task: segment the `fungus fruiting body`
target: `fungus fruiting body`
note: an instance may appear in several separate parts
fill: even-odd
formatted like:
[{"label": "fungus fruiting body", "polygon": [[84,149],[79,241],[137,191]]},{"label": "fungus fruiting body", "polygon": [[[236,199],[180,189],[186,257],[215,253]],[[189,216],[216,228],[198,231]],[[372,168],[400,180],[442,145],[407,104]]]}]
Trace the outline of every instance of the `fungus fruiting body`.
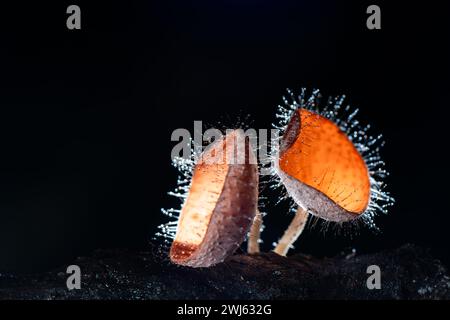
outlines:
[{"label": "fungus fruiting body", "polygon": [[366,210],[370,197],[370,189],[369,172],[362,157],[352,143],[336,124],[322,116],[306,109],[301,108],[294,112],[292,116],[282,140],[276,170],[282,182],[296,203],[328,221],[342,222],[354,219]]},{"label": "fungus fruiting body", "polygon": [[[258,194],[258,168],[256,159],[249,142],[240,130],[234,130],[212,144],[205,150],[193,166],[192,177],[188,178],[189,186],[180,187],[187,193],[182,195],[184,202],[177,221],[162,227],[166,235],[174,238],[170,250],[170,258],[173,263],[194,267],[208,267],[221,262],[238,248],[244,240],[255,216],[257,210]],[[167,213],[173,215],[174,209]]]},{"label": "fungus fruiting body", "polygon": [[[329,222],[339,223],[361,221],[375,229],[374,216],[379,213],[385,213],[394,200],[384,189],[385,185],[383,181],[387,174],[379,153],[382,143],[381,135],[374,137],[369,134],[369,126],[362,127],[355,118],[358,111],[343,105],[344,96],[329,100],[323,108],[319,107],[320,92],[316,89],[308,99],[304,88],[297,98],[289,91],[290,99],[284,98],[285,106],[279,106],[277,116],[279,120],[273,127],[281,132],[279,137],[272,141],[270,173],[276,186],[286,189],[285,198],[293,200],[294,218],[274,249],[279,255],[285,255],[303,231],[310,215]],[[182,173],[175,191],[169,193],[183,200],[182,208],[162,211],[175,220],[161,226],[161,235],[171,240],[170,259],[173,263],[193,267],[208,267],[223,261],[239,247],[248,235],[247,251],[251,254],[259,253],[260,232],[262,228],[262,215],[258,209],[258,164],[249,139],[242,130],[232,130],[209,146],[197,160],[196,153],[191,159],[175,158],[174,163]]]},{"label": "fungus fruiting body", "polygon": [[279,185],[284,186],[288,194],[298,207],[295,217],[274,251],[284,256],[303,229],[309,213],[326,221],[341,223],[360,219],[376,229],[372,218],[378,212],[386,212],[386,207],[394,201],[384,190],[383,179],[387,174],[379,155],[380,140],[382,136],[374,137],[368,135],[369,126],[361,127],[354,118],[358,110],[351,111],[349,106],[343,107],[344,96],[334,99],[330,99],[324,109],[320,110],[318,102],[320,95],[318,90],[314,91],[309,99],[305,100],[305,90],[303,90],[297,99],[289,90],[291,100],[284,98],[285,106],[280,106],[277,116],[281,122],[274,126],[281,131],[281,137],[273,153],[273,173]]}]

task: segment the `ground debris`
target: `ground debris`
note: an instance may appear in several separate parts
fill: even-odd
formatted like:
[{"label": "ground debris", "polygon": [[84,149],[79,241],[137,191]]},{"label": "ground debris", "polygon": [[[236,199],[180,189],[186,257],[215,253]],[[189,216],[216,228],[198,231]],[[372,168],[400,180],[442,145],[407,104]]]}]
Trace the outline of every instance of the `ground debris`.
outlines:
[{"label": "ground debris", "polygon": [[[133,252],[121,250],[106,250],[98,251],[90,257],[78,258],[76,263],[82,269],[82,284],[80,290],[68,290],[66,286],[66,274],[64,268],[46,273],[30,275],[13,275],[6,273],[0,273],[0,299],[206,299],[398,299],[450,299],[450,278],[446,269],[439,261],[432,258],[427,250],[413,245],[404,245],[398,249],[365,255],[354,255],[350,260],[344,256],[322,259],[300,254],[285,258],[272,253],[263,253],[259,255],[234,255],[226,262],[211,268],[203,269],[193,269],[173,265],[154,252]],[[370,275],[366,273],[368,265],[378,265],[381,270],[382,289],[368,290],[366,283],[367,279]]]}]

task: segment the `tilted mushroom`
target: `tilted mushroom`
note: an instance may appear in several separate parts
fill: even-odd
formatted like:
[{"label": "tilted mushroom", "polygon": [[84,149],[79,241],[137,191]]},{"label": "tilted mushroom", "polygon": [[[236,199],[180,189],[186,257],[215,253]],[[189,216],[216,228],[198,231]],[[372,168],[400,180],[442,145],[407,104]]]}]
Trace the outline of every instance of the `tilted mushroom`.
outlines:
[{"label": "tilted mushroom", "polygon": [[[274,173],[298,206],[295,217],[273,251],[284,256],[305,227],[309,213],[324,220],[339,223],[346,222],[361,218],[369,224],[373,226],[373,217],[377,211],[385,212],[386,207],[394,201],[383,189],[383,184],[380,179],[384,178],[387,174],[378,154],[379,149],[375,145],[381,136],[374,138],[367,135],[369,127],[361,128],[354,118],[357,111],[349,113],[344,120],[338,118],[344,97],[329,101],[326,110],[318,111],[319,92],[315,91],[306,102],[304,90],[297,101],[291,93],[292,101],[285,100],[287,107],[282,107],[279,116],[282,120],[281,126],[282,136],[273,160]],[[347,106],[344,111],[350,111]]]},{"label": "tilted mushroom", "polygon": [[176,228],[176,234],[170,249],[170,258],[173,263],[193,267],[208,267],[223,261],[237,249],[245,239],[257,211],[258,191],[258,169],[257,162],[249,141],[241,130],[234,130],[212,144],[205,150],[195,165],[187,196],[180,213]]}]

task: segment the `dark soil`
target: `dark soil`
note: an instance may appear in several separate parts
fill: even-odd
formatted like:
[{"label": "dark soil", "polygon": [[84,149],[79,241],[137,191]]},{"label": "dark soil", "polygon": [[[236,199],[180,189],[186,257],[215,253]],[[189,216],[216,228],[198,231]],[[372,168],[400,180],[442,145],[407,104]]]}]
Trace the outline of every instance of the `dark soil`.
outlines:
[{"label": "dark soil", "polygon": [[[446,269],[439,261],[432,258],[427,250],[413,245],[406,245],[397,249],[368,255],[352,255],[321,259],[306,255],[299,254],[286,258],[270,253],[253,256],[239,254],[232,257],[226,262],[208,269],[194,269],[172,265],[156,250],[147,252],[133,252],[118,250],[98,251],[91,257],[78,258],[74,263],[80,266],[82,273],[81,289],[69,291],[66,286],[67,275],[64,269],[41,274],[23,275],[0,274],[0,299],[7,299],[450,299],[450,278]],[[381,270],[381,289],[368,290],[366,283],[368,277],[367,270],[368,265],[378,265]]]}]

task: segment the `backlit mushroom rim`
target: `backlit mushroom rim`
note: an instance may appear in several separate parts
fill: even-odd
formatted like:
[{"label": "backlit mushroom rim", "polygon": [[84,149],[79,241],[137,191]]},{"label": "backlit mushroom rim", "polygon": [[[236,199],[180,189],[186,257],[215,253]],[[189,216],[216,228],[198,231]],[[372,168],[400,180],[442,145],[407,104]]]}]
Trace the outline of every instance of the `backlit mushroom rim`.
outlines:
[{"label": "backlit mushroom rim", "polygon": [[[305,88],[303,88],[297,98],[292,91],[288,89],[288,96],[283,96],[283,105],[279,105],[276,114],[277,121],[272,125],[274,129],[280,130],[276,141],[272,141],[271,156],[270,178],[272,188],[283,190],[283,194],[280,198],[278,202],[285,200],[291,201],[291,211],[296,211],[297,205],[294,203],[283,184],[277,172],[276,167],[279,160],[279,150],[280,142],[294,113],[302,108],[315,113],[331,121],[338,126],[341,131],[345,134],[352,143],[363,159],[368,169],[370,185],[370,197],[366,210],[349,223],[357,223],[362,222],[370,228],[378,231],[379,230],[374,221],[375,215],[387,213],[387,208],[393,204],[394,200],[385,190],[385,183],[382,181],[389,175],[385,168],[385,164],[381,159],[380,150],[384,143],[381,134],[376,137],[369,135],[370,125],[362,126],[356,118],[359,109],[353,109],[348,105],[344,106],[345,94],[334,98],[330,97],[325,105],[321,108],[320,103],[321,94],[319,90],[313,90],[312,94],[307,98],[307,93]],[[314,222],[320,220],[316,218]]]}]

